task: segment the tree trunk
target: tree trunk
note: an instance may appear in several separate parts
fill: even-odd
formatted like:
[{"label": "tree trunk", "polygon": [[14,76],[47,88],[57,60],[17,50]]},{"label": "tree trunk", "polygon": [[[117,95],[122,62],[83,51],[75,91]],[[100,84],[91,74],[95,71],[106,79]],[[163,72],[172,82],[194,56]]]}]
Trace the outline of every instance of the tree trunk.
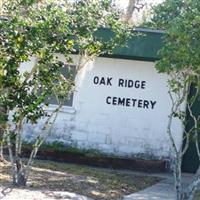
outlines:
[{"label": "tree trunk", "polygon": [[[0,121],[0,162],[6,162],[5,158],[4,160],[4,154],[3,156],[4,152],[3,151],[5,139],[5,131],[3,127],[4,127],[4,121]],[[6,113],[5,109],[4,108],[0,106],[0,115],[4,117]]]},{"label": "tree trunk", "polygon": [[0,145],[0,162],[1,162],[5,163],[6,161],[3,154],[3,142],[1,142]]},{"label": "tree trunk", "polygon": [[4,138],[5,140],[4,136],[4,132],[0,127],[0,162],[6,162],[6,161],[4,157],[4,150],[3,152],[4,144]]},{"label": "tree trunk", "polygon": [[125,22],[130,22],[131,18],[132,18],[133,12],[135,8],[136,0],[129,0],[128,5],[127,7],[123,18]]},{"label": "tree trunk", "polygon": [[22,161],[20,156],[18,155],[17,155],[16,159],[15,163],[16,161],[16,185],[20,187],[25,186],[26,186],[26,177],[24,171],[25,169],[23,167]]},{"label": "tree trunk", "polygon": [[11,137],[7,136],[7,141],[8,145],[9,155],[12,166],[12,179],[13,185],[15,185],[19,187],[26,186],[27,180],[25,172],[24,174],[25,169],[23,168],[22,161],[20,157],[14,157],[13,154],[11,145],[10,138]]},{"label": "tree trunk", "polygon": [[23,172],[19,172],[17,175],[16,180],[16,185],[20,187],[26,186],[27,181],[26,180],[25,174]]},{"label": "tree trunk", "polygon": [[184,192],[183,196],[183,200],[193,200],[194,198],[195,192],[196,192],[198,187],[200,183],[200,166],[197,170],[195,175],[191,183],[188,187]]},{"label": "tree trunk", "polygon": [[182,160],[180,156],[181,155],[177,155],[174,159],[174,171],[173,169],[174,174],[175,184],[176,196],[176,200],[184,200],[182,199],[183,193],[182,185],[181,174],[182,176],[181,167]]}]

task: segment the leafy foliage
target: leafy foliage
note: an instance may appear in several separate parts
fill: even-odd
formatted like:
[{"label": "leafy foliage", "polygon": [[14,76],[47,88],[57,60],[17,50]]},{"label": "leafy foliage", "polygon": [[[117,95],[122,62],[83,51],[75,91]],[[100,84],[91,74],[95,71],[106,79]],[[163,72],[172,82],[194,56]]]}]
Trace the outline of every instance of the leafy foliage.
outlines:
[{"label": "leafy foliage", "polygon": [[[0,25],[2,31],[1,34],[1,53],[0,64],[2,73],[0,77],[2,90],[1,103],[8,111],[15,109],[14,118],[14,122],[18,122],[22,118],[26,117],[27,121],[36,122],[37,119],[44,115],[44,111],[41,105],[46,97],[52,94],[54,90],[59,91],[58,88],[66,91],[66,95],[70,90],[72,85],[72,80],[64,80],[60,73],[60,69],[64,64],[56,57],[55,53],[62,51],[65,51],[66,57],[68,60],[68,54],[73,51],[73,46],[67,45],[70,41],[66,36],[65,28],[69,22],[65,19],[63,14],[59,8],[51,7],[51,4],[45,7],[38,9],[36,14],[30,7],[29,13],[26,14],[26,18],[17,15],[2,21]],[[35,65],[30,73],[26,72],[23,74],[20,73],[20,63],[29,61],[31,56],[36,56],[36,63]],[[45,18],[45,13],[49,18]],[[61,27],[57,25],[61,23]]]},{"label": "leafy foliage", "polygon": [[[1,74],[0,76],[1,90],[5,91],[5,87],[10,89],[0,97],[3,105],[11,110],[15,109],[14,121],[17,123],[21,116],[26,116],[28,121],[35,122],[39,118],[45,114],[41,105],[46,97],[50,95],[55,91],[69,91],[72,85],[72,80],[64,80],[60,73],[60,69],[65,64],[57,59],[56,53],[63,53],[68,63],[72,61],[70,55],[77,50],[82,54],[90,56],[95,56],[113,49],[117,45],[124,43],[130,33],[129,31],[124,32],[124,25],[120,22],[118,13],[113,10],[108,0],[96,1],[89,0],[85,1],[78,1],[72,5],[68,4],[61,4],[50,2],[45,4],[41,1],[27,0],[22,0],[17,3],[9,0],[6,9],[11,10],[12,16],[5,20],[1,20],[0,25],[1,31],[1,43],[0,68]],[[94,33],[101,27],[108,27],[114,32],[115,37],[105,42],[97,37]],[[31,73],[20,74],[20,63],[29,61],[30,57],[34,55],[37,59],[37,62]],[[59,97],[63,97],[63,94],[58,94]]]},{"label": "leafy foliage", "polygon": [[[28,122],[35,123],[42,117],[48,118],[42,130],[46,130],[52,125],[56,118],[57,114],[63,103],[70,95],[74,86],[73,76],[69,75],[66,79],[61,72],[65,64],[69,64],[73,62],[71,54],[78,53],[79,61],[76,67],[77,71],[86,64],[82,62],[83,58],[87,61],[95,57],[112,51],[118,45],[124,44],[131,34],[131,30],[120,20],[120,16],[116,8],[112,7],[109,0],[79,0],[73,3],[65,1],[24,0],[9,0],[3,2],[3,15],[0,19],[0,47],[1,51],[0,56],[0,105],[5,110],[4,127],[10,154],[10,158],[13,168],[13,183],[20,185],[26,184],[29,172],[29,168],[36,154],[38,149],[44,141],[45,137],[39,135],[36,140],[28,163],[26,168],[23,168],[21,157],[22,136],[21,136],[24,123]],[[48,105],[47,98],[52,95],[55,95],[59,105],[57,109],[49,115],[45,112],[45,104]],[[97,32],[99,28],[109,28],[113,36],[105,40],[98,36]],[[34,61],[34,66],[30,69],[22,72],[21,64],[28,65],[28,61]],[[13,153],[10,140],[13,133],[15,140],[14,144],[15,148]],[[65,62],[59,59],[59,54],[63,54],[65,58]],[[9,115],[13,123],[10,124]]]},{"label": "leafy foliage", "polygon": [[166,29],[165,40],[165,47],[162,49],[161,54],[163,58],[162,61],[163,65],[158,65],[159,70],[163,72],[171,71],[173,68],[178,70],[186,68],[191,68],[191,70],[196,70],[194,71],[199,72],[199,62],[200,64],[199,55],[200,51],[199,46],[199,41],[200,37],[199,36],[200,10],[200,6],[198,1],[194,0],[189,1],[177,0],[173,1],[171,0],[167,0],[162,4],[161,4],[155,8],[155,14],[152,20],[152,24],[157,28]]},{"label": "leafy foliage", "polygon": [[[152,20],[152,25],[157,28],[165,29],[166,31],[164,38],[164,47],[160,50],[161,60],[157,62],[156,67],[159,72],[168,74],[169,76],[168,84],[169,88],[169,92],[172,102],[171,112],[169,116],[169,121],[167,131],[170,140],[173,153],[174,163],[173,168],[176,187],[176,199],[193,199],[198,183],[199,185],[200,167],[196,173],[194,179],[189,186],[187,190],[183,191],[181,179],[181,167],[182,159],[190,144],[191,139],[195,143],[199,161],[200,161],[199,140],[199,132],[200,116],[194,114],[193,106],[200,94],[200,39],[200,5],[198,0],[165,0],[164,3],[155,8],[155,14]],[[185,130],[184,135],[184,145],[180,147],[176,145],[174,137],[175,131],[172,131],[172,123],[176,118],[180,121],[183,127],[187,127],[187,122],[185,104],[187,109],[187,113],[190,117],[193,124],[189,130]],[[195,92],[191,94],[190,90],[193,86],[195,88]],[[187,97],[190,93],[190,98]]]}]

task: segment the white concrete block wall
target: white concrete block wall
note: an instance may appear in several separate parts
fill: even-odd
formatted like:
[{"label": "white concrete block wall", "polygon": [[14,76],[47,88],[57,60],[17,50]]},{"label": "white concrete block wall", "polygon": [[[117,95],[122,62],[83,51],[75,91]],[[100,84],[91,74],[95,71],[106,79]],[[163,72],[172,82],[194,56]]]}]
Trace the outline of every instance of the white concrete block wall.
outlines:
[{"label": "white concrete block wall", "polygon": [[[110,153],[122,156],[141,156],[147,158],[169,158],[170,154],[170,146],[166,131],[167,124],[171,103],[167,91],[167,76],[156,72],[153,62],[148,62],[129,60],[106,58],[97,58],[94,62],[90,62],[86,67],[81,70],[76,79],[76,91],[74,94],[73,108],[64,107],[55,124],[54,133],[48,141],[58,140],[70,145],[70,143],[83,148],[96,148],[106,153]],[[106,103],[106,97],[114,97],[138,99],[156,102],[153,110],[149,102],[149,109],[129,106],[113,105]],[[119,79],[138,80],[143,82],[143,89],[139,88],[127,88],[118,86]],[[175,140],[179,147],[182,143],[182,137],[183,129],[178,121],[173,124],[173,129],[176,133]],[[94,77],[112,78],[111,85],[100,85],[94,84]],[[25,128],[25,138],[30,140],[30,128]],[[35,131],[38,130],[35,126]],[[111,99],[108,100],[110,104]]]}]

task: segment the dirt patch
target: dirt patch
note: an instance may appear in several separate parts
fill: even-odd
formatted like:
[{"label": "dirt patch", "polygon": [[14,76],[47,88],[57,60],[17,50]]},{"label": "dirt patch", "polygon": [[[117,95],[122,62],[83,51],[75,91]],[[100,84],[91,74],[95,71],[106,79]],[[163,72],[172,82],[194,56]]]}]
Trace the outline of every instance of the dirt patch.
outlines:
[{"label": "dirt patch", "polygon": [[[117,200],[122,199],[123,196],[136,192],[160,181],[160,178],[155,177],[141,176],[119,172],[112,170],[101,169],[78,165],[58,163],[59,162],[45,161],[39,161],[37,160],[34,165],[28,184],[28,188],[37,190],[62,191],[66,191],[71,192],[90,197],[96,200]],[[10,165],[5,165],[1,164],[0,169],[0,184],[7,185],[10,183]]]}]

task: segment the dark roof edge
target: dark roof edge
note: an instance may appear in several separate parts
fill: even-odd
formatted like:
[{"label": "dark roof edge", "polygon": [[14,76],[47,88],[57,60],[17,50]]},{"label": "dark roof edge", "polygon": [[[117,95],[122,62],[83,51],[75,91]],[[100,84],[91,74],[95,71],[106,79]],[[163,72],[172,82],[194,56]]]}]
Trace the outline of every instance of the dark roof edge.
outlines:
[{"label": "dark roof edge", "polygon": [[159,30],[148,28],[137,27],[133,29],[134,31],[143,32],[155,33],[164,34],[165,32],[165,30]]}]

